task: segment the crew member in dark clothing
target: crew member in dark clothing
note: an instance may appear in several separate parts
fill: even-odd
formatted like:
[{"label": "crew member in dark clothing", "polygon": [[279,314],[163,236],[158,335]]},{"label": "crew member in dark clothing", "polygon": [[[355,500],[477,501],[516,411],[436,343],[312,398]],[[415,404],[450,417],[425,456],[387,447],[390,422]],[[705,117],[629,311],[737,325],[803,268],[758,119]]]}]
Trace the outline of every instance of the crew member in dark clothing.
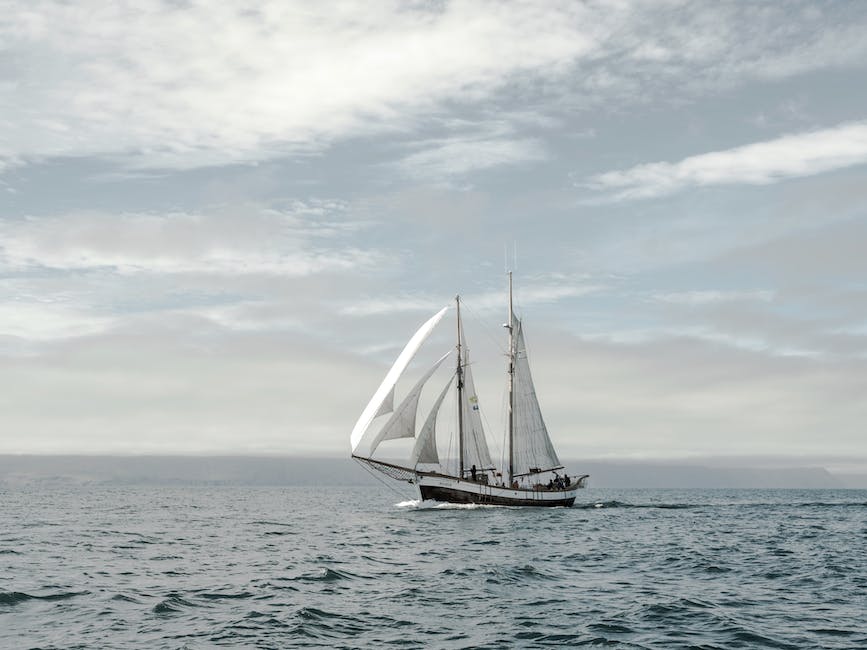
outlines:
[{"label": "crew member in dark clothing", "polygon": [[475,482],[477,478],[477,470],[475,465],[473,464],[471,468],[471,473],[472,481]]}]

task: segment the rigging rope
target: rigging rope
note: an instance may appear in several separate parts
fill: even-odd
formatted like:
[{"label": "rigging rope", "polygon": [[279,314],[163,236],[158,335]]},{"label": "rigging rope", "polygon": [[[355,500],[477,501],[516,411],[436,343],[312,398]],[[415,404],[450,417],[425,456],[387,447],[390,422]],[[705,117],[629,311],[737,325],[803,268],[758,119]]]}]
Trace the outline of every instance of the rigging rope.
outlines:
[{"label": "rigging rope", "polygon": [[387,488],[399,496],[403,498],[405,494],[397,490],[392,484],[387,482],[380,477],[376,472],[365,463],[359,460],[355,459],[357,463],[363,467],[371,476]]},{"label": "rigging rope", "polygon": [[501,352],[501,353],[506,354],[508,353],[507,347],[502,343],[502,336],[495,336],[493,328],[486,321],[482,320],[479,314],[464,302],[461,302],[462,308],[468,311],[474,322],[479,325],[481,329]]}]

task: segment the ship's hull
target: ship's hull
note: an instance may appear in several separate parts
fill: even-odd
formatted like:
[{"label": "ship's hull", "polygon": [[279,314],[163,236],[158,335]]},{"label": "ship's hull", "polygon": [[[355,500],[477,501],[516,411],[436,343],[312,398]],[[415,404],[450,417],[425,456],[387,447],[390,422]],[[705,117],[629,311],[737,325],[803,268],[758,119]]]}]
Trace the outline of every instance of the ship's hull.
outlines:
[{"label": "ship's hull", "polygon": [[573,484],[570,488],[550,490],[515,489],[466,480],[439,474],[419,473],[416,480],[422,499],[439,501],[448,503],[535,507],[571,507],[576,499],[577,490],[582,488],[580,483]]}]

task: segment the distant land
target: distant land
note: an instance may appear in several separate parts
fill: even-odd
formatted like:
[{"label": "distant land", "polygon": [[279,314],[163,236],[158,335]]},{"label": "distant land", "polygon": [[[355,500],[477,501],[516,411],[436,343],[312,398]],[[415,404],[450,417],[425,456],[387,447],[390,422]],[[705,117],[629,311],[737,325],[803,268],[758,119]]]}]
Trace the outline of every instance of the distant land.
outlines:
[{"label": "distant land", "polygon": [[[64,485],[87,484],[146,485],[333,485],[348,486],[377,484],[361,466],[347,458],[311,458],[268,456],[96,456],[54,455],[0,455],[0,485],[53,484]],[[783,460],[768,463],[767,467],[757,466],[754,461],[747,466],[738,466],[735,460],[726,465],[709,458],[707,463],[699,461],[565,461],[572,474],[590,473],[590,487],[618,488],[867,488],[867,474],[833,473],[820,466],[782,466]]]}]

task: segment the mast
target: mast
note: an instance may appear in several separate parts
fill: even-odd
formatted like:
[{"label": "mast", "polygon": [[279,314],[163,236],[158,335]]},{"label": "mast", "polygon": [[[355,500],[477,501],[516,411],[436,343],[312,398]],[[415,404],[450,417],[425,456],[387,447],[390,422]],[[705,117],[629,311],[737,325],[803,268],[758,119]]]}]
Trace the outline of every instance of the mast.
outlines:
[{"label": "mast", "polygon": [[508,477],[508,484],[510,488],[513,481],[513,466],[514,458],[513,454],[514,422],[514,383],[515,361],[513,312],[512,281],[512,272],[508,271],[509,296],[508,307],[509,311],[507,325],[509,333],[509,362],[508,367],[509,381],[508,424],[509,454]]},{"label": "mast", "polygon": [[457,367],[456,371],[457,379],[458,428],[459,478],[464,478],[464,438],[463,415],[463,374],[461,354],[461,329],[460,306],[460,296],[456,295],[457,324]]}]

